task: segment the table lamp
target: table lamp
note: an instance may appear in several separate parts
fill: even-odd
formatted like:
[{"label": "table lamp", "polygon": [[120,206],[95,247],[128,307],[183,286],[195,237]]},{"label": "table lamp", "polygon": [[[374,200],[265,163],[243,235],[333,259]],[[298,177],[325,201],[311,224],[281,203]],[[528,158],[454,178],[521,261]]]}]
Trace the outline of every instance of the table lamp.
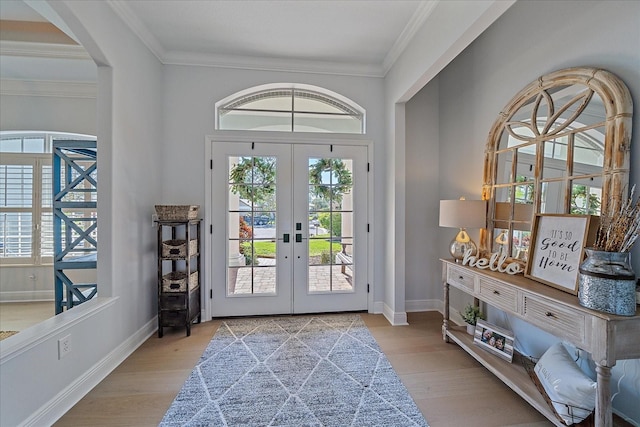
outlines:
[{"label": "table lamp", "polygon": [[458,232],[451,242],[449,250],[453,258],[458,262],[462,260],[466,251],[470,249],[473,256],[477,253],[477,246],[467,233],[466,228],[482,228],[486,227],[486,201],[482,200],[467,200],[461,198],[458,200],[441,200],[440,205],[439,226],[444,227],[460,228]]}]

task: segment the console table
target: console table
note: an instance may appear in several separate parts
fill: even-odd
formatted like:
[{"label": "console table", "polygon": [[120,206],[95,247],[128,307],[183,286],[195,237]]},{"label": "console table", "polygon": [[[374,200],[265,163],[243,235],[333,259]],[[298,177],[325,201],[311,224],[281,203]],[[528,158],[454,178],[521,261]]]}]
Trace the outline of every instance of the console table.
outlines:
[{"label": "console table", "polygon": [[563,426],[530,379],[525,369],[517,363],[509,363],[487,352],[473,344],[473,338],[462,329],[451,324],[449,318],[449,291],[452,286],[492,306],[517,317],[589,353],[596,364],[597,382],[597,391],[595,413],[595,422],[598,427],[613,427],[610,384],[611,370],[618,360],[640,358],[640,310],[633,316],[616,316],[582,307],[575,296],[519,275],[511,275],[464,266],[451,260],[442,260],[442,278],[444,285],[444,304],[443,337],[446,342],[455,342],[556,425]]}]

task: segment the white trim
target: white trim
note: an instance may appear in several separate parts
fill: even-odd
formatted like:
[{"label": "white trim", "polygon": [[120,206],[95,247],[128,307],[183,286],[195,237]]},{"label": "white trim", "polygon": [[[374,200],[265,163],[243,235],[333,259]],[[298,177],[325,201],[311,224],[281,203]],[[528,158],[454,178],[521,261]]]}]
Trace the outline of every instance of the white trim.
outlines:
[{"label": "white trim", "polygon": [[385,305],[383,301],[374,301],[372,307],[373,307],[373,311],[370,311],[374,314],[383,314],[384,312],[384,307]]},{"label": "white trim", "polygon": [[125,360],[157,330],[157,321],[154,317],[115,349],[61,391],[48,402],[20,424],[20,426],[33,426],[52,425],[85,396]]},{"label": "white trim", "polygon": [[153,34],[141,20],[137,16],[125,0],[107,0],[106,2],[112,9],[132,31],[140,40],[160,62],[164,63],[163,59],[166,53],[161,44]]},{"label": "white trim", "polygon": [[88,60],[93,62],[92,58],[86,51],[83,46],[79,45],[27,42],[21,41],[0,40],[0,48],[2,56],[34,57],[43,58],[69,59],[80,60]]},{"label": "white trim", "polygon": [[[203,271],[204,277],[202,313],[206,321],[214,317],[212,300],[208,297],[212,291],[211,264],[212,234],[208,232],[213,221],[210,210],[206,208],[211,206],[213,198],[212,177],[213,171],[210,167],[210,163],[213,159],[213,142],[231,142],[246,143],[250,142],[287,144],[324,145],[333,144],[351,146],[367,146],[367,160],[371,163],[373,156],[373,142],[364,135],[356,134],[344,134],[288,132],[248,131],[222,130],[217,130],[205,137],[205,156],[204,160],[205,172],[205,191],[204,222],[203,226],[204,238]],[[367,310],[371,312],[384,313],[383,303],[374,301],[375,280],[373,274],[373,224],[371,220],[373,213],[373,184],[373,175],[370,171],[367,175],[367,196],[368,200],[367,213],[371,230],[367,235],[368,246],[367,257],[367,282],[370,286],[370,291],[367,297]],[[406,325],[406,312],[403,318]]]},{"label": "white trim", "polygon": [[207,145],[213,142],[249,142],[299,144],[311,145],[316,144],[324,145],[329,144],[352,145],[365,145],[373,147],[372,142],[366,135],[354,134],[323,133],[305,132],[288,132],[254,131],[232,130],[216,130],[210,135],[206,136]]},{"label": "white trim", "polygon": [[435,9],[440,0],[421,1],[420,4],[396,41],[383,60],[383,75],[386,75],[392,67],[395,62],[404,51],[414,37],[417,32],[426,21]]},{"label": "white trim", "polygon": [[53,289],[49,290],[42,290],[20,291],[0,291],[0,302],[4,303],[9,302],[27,302],[50,301],[54,301],[55,297],[54,290]]},{"label": "white trim", "polygon": [[408,325],[406,312],[394,312],[391,307],[389,307],[385,302],[383,310],[383,315],[385,316],[392,326]]},{"label": "white trim", "polygon": [[406,312],[413,312],[434,311],[443,312],[443,301],[435,299],[426,299],[424,300],[406,300],[405,305]]},{"label": "white trim", "polygon": [[204,292],[201,296],[204,300],[201,306],[201,314],[203,319],[207,321],[213,318],[213,301],[211,297],[213,291],[211,270],[212,236],[210,232],[213,222],[210,207],[213,197],[212,178],[213,170],[210,164],[213,162],[212,143],[212,137],[205,135],[204,160],[205,180],[204,186],[205,188],[204,200],[205,200],[204,206],[201,206],[201,212],[204,212],[204,221],[202,225],[201,232],[204,236],[202,237],[204,242],[204,251],[201,255],[201,265],[203,266],[201,274],[203,274],[201,285]]},{"label": "white trim", "polygon": [[336,75],[347,76],[382,78],[385,73],[381,66],[376,65],[339,63],[286,58],[250,57],[233,55],[211,54],[177,51],[168,51],[161,59],[162,64],[168,65],[198,66],[263,71],[269,71]]},{"label": "white trim", "polygon": [[13,79],[0,79],[0,95],[5,96],[36,96],[66,98],[97,99],[97,84],[93,83],[62,81],[26,80]]},{"label": "white trim", "polygon": [[113,305],[118,298],[102,298],[98,297],[90,300],[74,308],[57,315],[24,330],[19,333],[4,340],[0,341],[0,366],[12,359],[21,356],[33,348],[50,339],[52,335],[60,335],[66,330],[78,324]]}]

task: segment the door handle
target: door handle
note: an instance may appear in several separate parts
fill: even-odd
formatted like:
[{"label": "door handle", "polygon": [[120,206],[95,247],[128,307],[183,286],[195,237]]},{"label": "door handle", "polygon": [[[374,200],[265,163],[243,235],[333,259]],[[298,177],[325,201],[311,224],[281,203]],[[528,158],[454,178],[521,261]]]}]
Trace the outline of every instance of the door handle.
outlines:
[{"label": "door handle", "polygon": [[285,233],[284,235],[283,233],[283,242],[285,243],[289,243],[290,241],[290,235],[289,233]]},{"label": "door handle", "polygon": [[296,233],[296,241],[297,243],[301,243],[302,241],[302,234],[300,233]]}]

